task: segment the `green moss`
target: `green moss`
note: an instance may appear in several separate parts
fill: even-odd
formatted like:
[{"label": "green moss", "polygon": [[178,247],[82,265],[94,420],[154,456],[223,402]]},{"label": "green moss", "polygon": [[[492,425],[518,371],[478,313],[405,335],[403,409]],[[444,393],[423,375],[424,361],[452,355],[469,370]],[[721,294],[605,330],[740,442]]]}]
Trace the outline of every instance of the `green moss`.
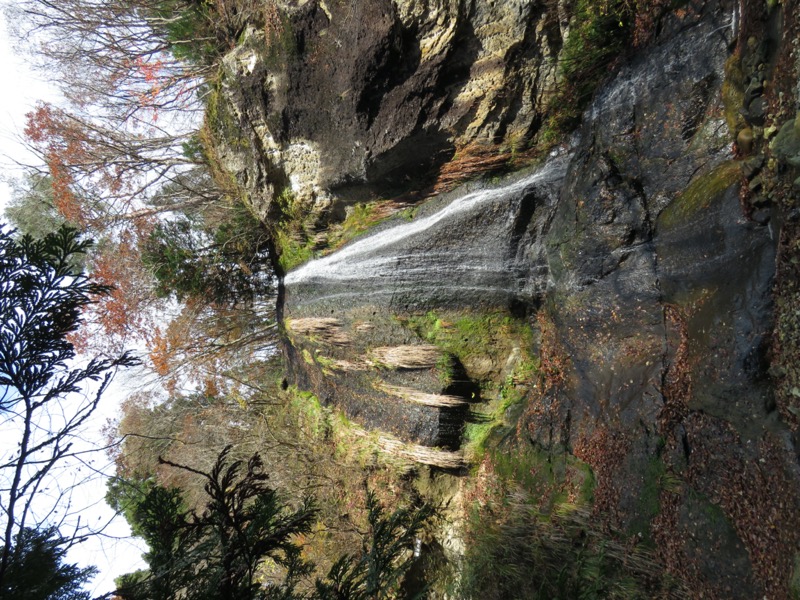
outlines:
[{"label": "green moss", "polygon": [[475,313],[457,312],[438,312],[431,311],[424,315],[405,318],[407,326],[427,341],[438,346],[455,357],[466,366],[469,374],[469,365],[475,358],[484,358],[497,363],[504,361],[513,347],[522,349],[522,361],[532,361],[526,350],[532,346],[532,331],[528,325],[502,312]]},{"label": "green moss", "polygon": [[311,228],[312,213],[300,207],[290,190],[286,189],[275,199],[279,206],[281,215],[275,236],[280,255],[280,262],[285,272],[318,256],[325,255],[353,240],[387,218],[386,213],[381,209],[385,202],[370,202],[353,206],[345,220],[339,224],[330,226],[319,235],[310,236],[306,231]]},{"label": "green moss", "polygon": [[492,434],[500,429],[500,425],[495,419],[487,422],[473,422],[467,423],[464,430],[463,443],[464,453],[472,463],[479,463],[485,455],[490,444],[488,442],[492,436]]},{"label": "green moss", "polygon": [[731,160],[722,163],[710,171],[694,178],[686,189],[659,215],[658,222],[659,227],[674,227],[687,222],[699,212],[705,209],[731,186],[740,181],[742,174],[739,162]]},{"label": "green moss", "polygon": [[453,383],[456,372],[457,360],[455,356],[447,352],[444,352],[437,361],[436,368],[442,386],[445,387]]},{"label": "green moss", "polygon": [[419,208],[419,206],[412,206],[414,207],[409,207],[402,210],[397,213],[402,218],[408,221],[412,221],[415,218]]},{"label": "green moss", "polygon": [[600,3],[593,0],[578,0],[570,26],[570,34],[566,40],[560,56],[560,85],[548,109],[552,116],[540,135],[540,143],[549,143],[564,132],[568,132],[576,126],[582,113],[598,86],[607,75],[609,65],[630,42],[634,17],[633,4],[625,0],[606,0]]},{"label": "green moss", "polygon": [[553,454],[534,447],[529,447],[524,450],[509,451],[502,448],[492,448],[490,454],[495,473],[506,489],[512,490],[518,487],[525,491],[541,508],[548,512],[557,506],[566,502],[570,492],[569,488],[577,487],[578,493],[574,501],[577,506],[588,507],[592,503],[595,485],[595,479],[590,467],[570,454]]},{"label": "green moss", "polygon": [[275,201],[280,213],[274,233],[274,237],[281,267],[286,272],[313,258],[315,254],[315,243],[306,232],[306,221],[308,217],[302,209],[288,186],[276,196]]},{"label": "green moss", "polygon": [[264,58],[265,64],[270,70],[274,71],[279,70],[288,63],[289,60],[297,56],[298,52],[297,43],[291,20],[287,14],[282,10],[276,7],[277,14],[275,15],[276,19],[272,27],[267,27],[267,38],[266,40],[267,52]]},{"label": "green moss", "polygon": [[484,456],[496,434],[500,434],[511,425],[507,416],[510,411],[523,405],[527,397],[527,384],[538,379],[540,365],[538,357],[529,357],[521,358],[515,367],[497,391],[496,395],[478,408],[474,414],[476,422],[467,423],[464,434],[465,452],[474,462],[479,462]]},{"label": "green moss", "polygon": [[329,411],[322,406],[318,398],[312,393],[302,391],[292,385],[287,391],[290,398],[290,408],[296,413],[300,426],[306,430],[309,434],[315,438],[319,438],[323,437],[330,431],[331,427],[329,416]]},{"label": "green moss", "polygon": [[531,353],[533,345],[533,333],[528,324],[503,312],[472,313],[455,311],[433,312],[397,319],[424,340],[439,347],[444,353],[437,366],[445,388],[453,379],[466,376],[477,385],[473,394],[480,395],[483,402],[474,405],[471,419],[466,425],[464,435],[464,452],[474,462],[479,462],[492,445],[493,438],[511,424],[506,422],[509,409],[522,404],[527,396],[527,386],[538,379],[539,359]]},{"label": "green moss", "polygon": [[381,202],[370,202],[368,203],[354,205],[349,212],[345,220],[339,225],[331,229],[326,244],[326,251],[331,251],[337,249],[361,235],[385,219],[385,215],[380,210]]},{"label": "green moss", "polygon": [[705,516],[712,525],[718,528],[722,526],[731,527],[730,521],[724,511],[719,505],[713,503],[705,497],[703,500],[701,507]]},{"label": "green moss", "polygon": [[331,370],[335,370],[337,369],[335,360],[331,358],[321,354],[316,354],[315,359],[316,363],[325,368]]},{"label": "green moss", "polygon": [[279,251],[279,262],[285,273],[286,272],[306,262],[315,256],[313,244],[307,240],[299,240],[286,231],[278,229],[275,234],[275,241]]},{"label": "green moss", "polygon": [[251,149],[250,141],[242,134],[242,129],[239,122],[230,105],[226,100],[223,93],[223,76],[221,72],[210,84],[210,88],[206,98],[205,124],[211,131],[216,142],[228,144],[231,148],[247,151]]},{"label": "green moss", "polygon": [[304,348],[302,351],[302,355],[304,360],[307,364],[311,365],[315,364],[315,363],[314,359],[309,350]]},{"label": "green moss", "polygon": [[795,553],[794,557],[792,574],[789,585],[790,598],[793,600],[800,600],[800,553]]},{"label": "green moss", "polygon": [[364,204],[358,204],[354,206],[341,226],[340,240],[344,242],[348,241],[359,235],[375,224],[381,218],[374,213],[378,203],[372,202]]},{"label": "green moss", "polygon": [[737,132],[745,126],[745,121],[740,111],[743,105],[744,99],[744,77],[741,67],[741,62],[738,56],[734,54],[728,60],[725,65],[725,79],[722,86],[721,92],[723,103],[726,122],[732,137],[736,136]]}]

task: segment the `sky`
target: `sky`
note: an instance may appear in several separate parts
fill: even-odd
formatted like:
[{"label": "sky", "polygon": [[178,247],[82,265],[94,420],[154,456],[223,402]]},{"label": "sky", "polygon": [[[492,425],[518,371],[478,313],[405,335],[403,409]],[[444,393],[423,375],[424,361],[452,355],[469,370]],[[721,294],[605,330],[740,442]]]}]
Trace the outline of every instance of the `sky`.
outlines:
[{"label": "sky", "polygon": [[26,148],[21,139],[25,121],[25,114],[33,108],[37,100],[58,101],[60,94],[39,75],[35,74],[13,50],[11,37],[8,31],[4,12],[0,11],[0,79],[3,83],[4,94],[0,94],[0,178],[0,208],[4,207],[10,197],[10,188],[6,179],[20,176],[22,171],[17,163],[30,164],[36,162],[35,156]]},{"label": "sky", "polygon": [[[46,81],[42,74],[33,72],[21,57],[14,53],[4,14],[0,9],[0,79],[3,83],[3,92],[0,96],[0,214],[9,200],[11,191],[8,180],[21,176],[24,171],[18,164],[36,164],[36,158],[25,146],[21,139],[27,114],[39,99],[59,103],[60,93]],[[100,573],[92,582],[89,588],[96,596],[114,589],[114,577],[143,567],[141,558],[143,543],[129,538],[130,531],[123,518],[117,517],[106,531],[107,537],[93,538],[71,549],[67,559],[85,566],[94,565],[100,569]],[[84,522],[103,523],[114,518],[113,511],[104,503],[105,477],[99,476],[91,479],[91,483],[82,487],[75,499],[86,507]],[[119,403],[125,395],[125,379],[123,375],[107,392],[102,399],[99,412],[89,426],[92,433],[100,440],[100,429],[108,419],[117,416]],[[109,473],[110,466],[104,455],[98,455],[96,464]]]}]

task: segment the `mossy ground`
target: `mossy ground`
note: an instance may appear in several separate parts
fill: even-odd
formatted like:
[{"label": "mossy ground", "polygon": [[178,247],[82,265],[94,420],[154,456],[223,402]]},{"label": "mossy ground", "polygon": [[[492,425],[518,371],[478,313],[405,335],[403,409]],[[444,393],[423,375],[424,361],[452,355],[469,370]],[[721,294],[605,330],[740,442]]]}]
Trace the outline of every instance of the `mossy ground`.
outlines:
[{"label": "mossy ground", "polygon": [[354,552],[354,543],[359,544],[359,533],[369,529],[365,507],[366,489],[372,490],[386,507],[412,504],[418,502],[418,493],[412,485],[409,475],[412,464],[380,452],[376,440],[353,423],[340,411],[323,405],[315,395],[290,386],[278,396],[286,420],[295,428],[295,440],[300,459],[287,460],[285,466],[290,470],[296,467],[308,471],[296,474],[299,479],[308,479],[311,487],[305,492],[313,493],[321,510],[320,521],[312,534],[305,539],[304,555],[328,569],[330,557]]},{"label": "mossy ground", "polygon": [[[528,324],[502,311],[492,311],[481,313],[473,313],[466,311],[430,311],[423,315],[400,317],[401,322],[423,339],[438,346],[455,357],[464,365],[468,375],[482,385],[484,389],[501,386],[508,382],[497,379],[510,359],[517,372],[512,375],[516,381],[532,380],[536,369],[536,360],[533,354],[533,332]],[[512,358],[511,353],[517,347],[517,356]]]},{"label": "mossy ground", "polygon": [[642,547],[636,548],[627,544],[624,535],[599,527],[590,510],[595,482],[589,467],[567,454],[556,456],[540,450],[512,446],[494,450],[484,461],[467,495],[464,522],[464,535],[467,549],[461,567],[461,578],[455,587],[460,597],[485,599],[518,598],[606,598],[685,597],[686,591],[667,576],[652,552]]}]

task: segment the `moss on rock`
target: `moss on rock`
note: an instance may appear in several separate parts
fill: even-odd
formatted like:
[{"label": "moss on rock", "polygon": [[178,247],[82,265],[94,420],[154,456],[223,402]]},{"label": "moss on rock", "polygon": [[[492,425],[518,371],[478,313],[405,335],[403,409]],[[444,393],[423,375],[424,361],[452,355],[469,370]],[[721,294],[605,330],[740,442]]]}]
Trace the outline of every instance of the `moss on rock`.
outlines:
[{"label": "moss on rock", "polygon": [[690,219],[697,213],[707,208],[722,194],[729,188],[741,180],[742,176],[741,163],[730,159],[718,165],[713,169],[694,178],[683,192],[673,200],[671,204],[658,216],[658,227],[674,228]]}]

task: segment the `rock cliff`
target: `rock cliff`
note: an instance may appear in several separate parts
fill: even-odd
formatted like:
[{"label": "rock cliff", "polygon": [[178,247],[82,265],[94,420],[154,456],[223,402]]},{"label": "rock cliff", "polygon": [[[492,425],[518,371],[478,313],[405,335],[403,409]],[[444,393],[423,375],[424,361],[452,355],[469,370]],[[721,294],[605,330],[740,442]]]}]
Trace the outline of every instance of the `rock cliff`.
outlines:
[{"label": "rock cliff", "polygon": [[[691,585],[699,598],[786,598],[800,573],[800,484],[791,314],[792,258],[796,253],[792,182],[800,175],[797,32],[800,16],[793,4],[717,1],[653,5],[617,35],[592,37],[579,2],[428,0],[318,1],[278,5],[264,28],[246,30],[241,44],[226,57],[212,111],[220,158],[257,213],[274,228],[285,274],[281,307],[291,379],[366,428],[382,431],[384,446],[422,463],[458,470],[483,458],[467,442],[474,422],[493,418],[495,426],[483,443],[510,453],[534,450],[553,459],[588,465],[594,481],[593,508],[601,522],[639,542],[654,545],[666,569]],[[577,55],[600,69],[576,127],[568,134],[560,111],[571,62]],[[494,174],[445,192],[459,177],[483,170]],[[593,48],[578,54],[577,38]],[[603,43],[614,48],[598,60]]]}]

